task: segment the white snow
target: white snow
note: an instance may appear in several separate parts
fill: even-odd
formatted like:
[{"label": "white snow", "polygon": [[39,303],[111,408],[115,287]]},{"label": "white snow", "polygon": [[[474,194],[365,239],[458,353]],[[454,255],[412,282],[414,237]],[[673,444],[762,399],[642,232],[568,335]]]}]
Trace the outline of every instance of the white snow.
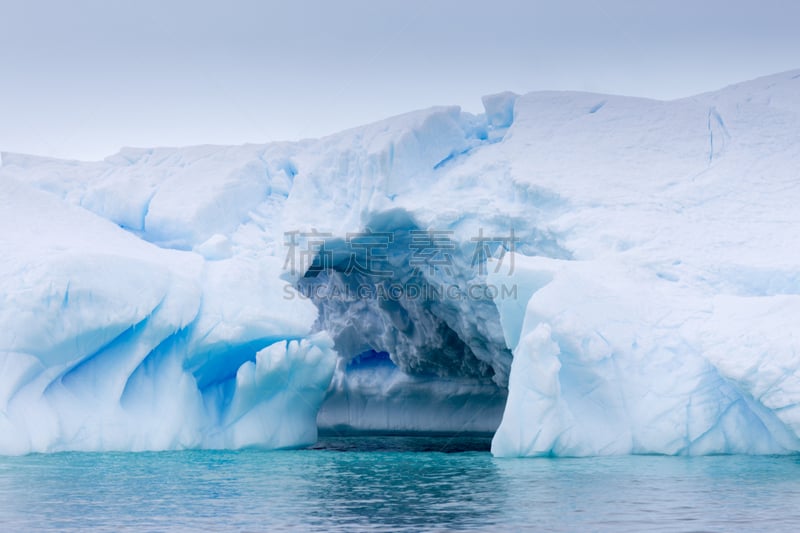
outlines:
[{"label": "white snow", "polygon": [[[68,450],[131,450],[200,447],[299,447],[316,439],[316,424],[359,430],[492,431],[503,417],[492,444],[495,455],[782,453],[800,450],[800,254],[800,71],[793,71],[670,102],[571,92],[503,93],[484,98],[486,115],[474,116],[451,106],[418,111],[317,140],[234,147],[127,149],[100,162],[77,162],[3,153],[0,172],[0,453]],[[347,235],[368,229],[393,235],[379,264],[386,278],[345,272]],[[449,286],[454,291],[430,299],[306,298],[297,292],[322,288],[384,290],[393,284]],[[305,276],[308,266],[286,246],[287,232],[323,233],[337,261],[332,272]],[[415,269],[411,234],[424,230],[445,232],[451,244],[447,269]],[[473,261],[480,235],[493,238],[485,268]],[[387,353],[378,365],[360,364],[363,353]],[[512,230],[516,253],[499,252]],[[510,292],[463,296],[486,286]],[[306,236],[296,242],[302,252],[313,239]]]}]

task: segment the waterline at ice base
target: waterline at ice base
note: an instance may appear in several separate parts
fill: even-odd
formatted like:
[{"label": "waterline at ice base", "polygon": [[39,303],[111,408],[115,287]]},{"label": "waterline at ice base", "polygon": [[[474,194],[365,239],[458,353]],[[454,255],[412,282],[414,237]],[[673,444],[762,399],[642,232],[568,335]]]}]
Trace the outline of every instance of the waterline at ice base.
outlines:
[{"label": "waterline at ice base", "polygon": [[261,145],[128,149],[95,163],[3,153],[0,180],[0,455],[81,450],[141,451],[198,448],[292,448],[312,445],[320,432],[491,435],[494,456],[781,454],[800,452],[800,71],[791,71],[673,102],[574,92],[506,93],[484,97],[485,114],[473,115],[451,106],[418,111],[320,139]]}]

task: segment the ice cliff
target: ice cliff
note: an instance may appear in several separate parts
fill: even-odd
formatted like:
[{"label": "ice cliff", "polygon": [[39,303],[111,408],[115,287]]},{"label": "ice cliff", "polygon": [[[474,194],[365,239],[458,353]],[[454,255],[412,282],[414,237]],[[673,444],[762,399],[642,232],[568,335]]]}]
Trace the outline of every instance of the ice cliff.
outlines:
[{"label": "ice cliff", "polygon": [[492,450],[498,456],[535,455],[781,453],[800,451],[800,180],[800,71],[793,71],[670,102],[564,91],[486,96],[484,114],[475,116],[450,106],[419,111],[316,140],[233,147],[126,149],[100,162],[78,162],[2,153],[0,185],[0,453],[193,448],[294,447],[314,442],[318,427],[340,431],[495,432]]}]

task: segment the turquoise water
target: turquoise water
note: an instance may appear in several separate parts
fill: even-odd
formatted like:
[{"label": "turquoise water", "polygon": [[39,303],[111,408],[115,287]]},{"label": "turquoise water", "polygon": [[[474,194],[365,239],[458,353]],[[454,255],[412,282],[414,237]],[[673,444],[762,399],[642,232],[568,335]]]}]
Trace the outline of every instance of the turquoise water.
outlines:
[{"label": "turquoise water", "polygon": [[361,437],[323,440],[317,449],[273,452],[257,451],[224,452],[202,451],[127,454],[119,453],[68,453],[0,458],[0,531],[56,530],[147,531],[177,530],[314,531],[532,530],[537,531],[800,531],[800,457],[755,457],[733,456],[677,458],[651,456],[577,459],[494,459],[479,439],[463,440]]}]

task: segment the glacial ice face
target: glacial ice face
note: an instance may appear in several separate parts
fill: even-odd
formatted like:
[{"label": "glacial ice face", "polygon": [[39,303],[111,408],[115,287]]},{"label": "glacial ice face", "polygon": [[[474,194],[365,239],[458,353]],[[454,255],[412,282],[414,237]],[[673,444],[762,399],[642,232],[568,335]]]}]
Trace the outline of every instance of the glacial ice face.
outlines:
[{"label": "glacial ice face", "polygon": [[[492,445],[495,455],[780,453],[800,450],[800,347],[794,331],[800,312],[799,247],[800,71],[742,83],[713,93],[669,102],[582,93],[499,94],[484,99],[486,115],[474,116],[450,106],[415,112],[317,140],[236,147],[125,149],[101,162],[83,163],[3,153],[0,173],[0,429],[0,453],[81,449],[165,449],[190,447],[299,446],[314,441],[317,427],[409,431],[491,431],[500,423]],[[373,290],[395,284],[514,288],[506,297],[398,299],[303,297],[303,290],[364,287]],[[397,237],[376,265],[385,277],[346,273],[347,235],[370,230]],[[322,233],[335,261],[326,269],[291,262],[286,237],[294,232]],[[440,231],[453,244],[450,263],[415,269],[411,231]],[[479,236],[508,236],[513,229],[514,246],[494,240],[486,262],[473,260]],[[323,257],[301,240],[309,261]]]},{"label": "glacial ice face", "polygon": [[515,278],[531,292],[521,327],[513,310],[503,322],[515,344],[507,409],[492,444],[494,454],[504,456],[535,455],[575,456],[638,453],[686,454],[733,453],[784,453],[799,448],[798,436],[772,411],[726,377],[702,355],[702,348],[689,344],[671,320],[696,306],[703,311],[678,328],[705,332],[705,303],[679,289],[668,293],[657,282],[645,283],[638,276],[656,276],[646,272],[636,272],[625,266],[591,262],[570,263],[540,258],[520,258]]},{"label": "glacial ice face", "polygon": [[317,313],[309,302],[281,300],[280,262],[242,258],[206,263],[197,254],[161,249],[84,210],[4,176],[0,197],[0,224],[4,229],[0,289],[2,295],[0,347],[0,450],[4,453],[68,450],[133,450],[196,447],[295,446],[316,440],[315,416],[334,371],[335,355],[328,335],[307,336]]}]

